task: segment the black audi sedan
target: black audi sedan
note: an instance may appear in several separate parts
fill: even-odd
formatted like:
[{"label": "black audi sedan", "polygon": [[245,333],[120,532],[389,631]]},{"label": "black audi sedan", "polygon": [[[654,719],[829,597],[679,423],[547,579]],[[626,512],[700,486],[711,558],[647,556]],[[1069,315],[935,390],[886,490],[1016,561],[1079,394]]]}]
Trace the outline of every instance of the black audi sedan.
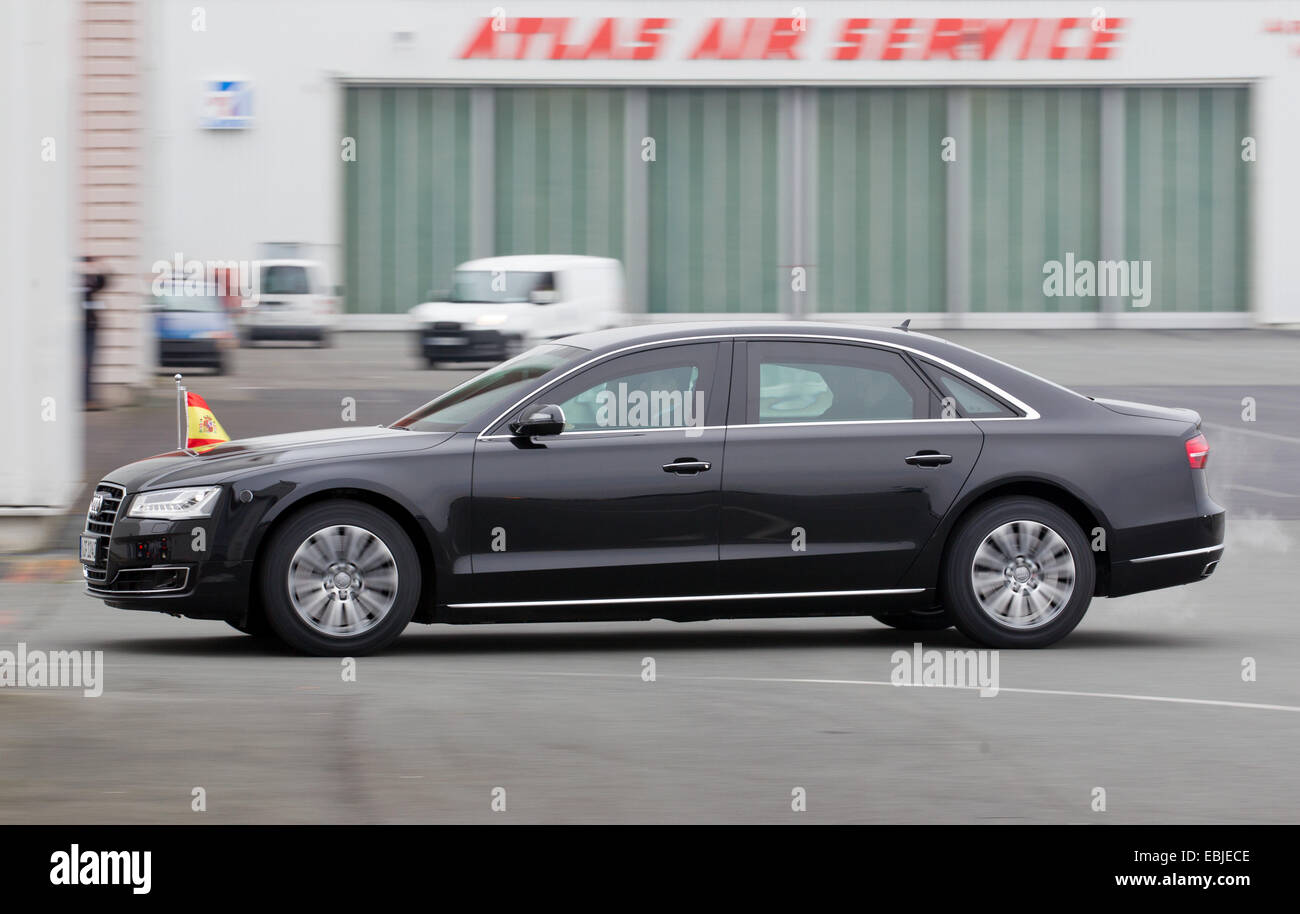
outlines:
[{"label": "black audi sedan", "polygon": [[1095,595],[1113,597],[1198,581],[1212,573],[1224,550],[1225,511],[1209,496],[1204,470],[1209,448],[1195,411],[1086,397],[989,357],[920,332],[783,321],[770,324],[697,323],[603,330],[539,346],[486,371],[385,427],[333,429],[233,441],[200,453],[177,451],[134,462],[111,473],[95,490],[81,550],[88,593],[115,607],[222,620],[250,634],[272,634],[305,653],[356,655],[383,649],[413,621],[457,623],[868,615],[901,629],[932,630],[953,625],[981,646],[1046,647],[1075,629]]}]

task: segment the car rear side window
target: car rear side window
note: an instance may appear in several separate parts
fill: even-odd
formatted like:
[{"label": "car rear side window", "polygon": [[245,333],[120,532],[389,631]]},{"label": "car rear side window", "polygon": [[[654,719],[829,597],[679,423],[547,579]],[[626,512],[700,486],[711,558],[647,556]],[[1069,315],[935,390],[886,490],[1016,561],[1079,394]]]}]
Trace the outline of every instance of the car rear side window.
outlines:
[{"label": "car rear side window", "polygon": [[872,347],[820,342],[750,342],[748,356],[747,424],[854,421],[889,421],[928,418],[930,398],[923,382],[901,355]]},{"label": "car rear side window", "polygon": [[990,418],[1013,417],[1018,415],[990,394],[950,373],[927,364],[926,367],[942,393],[941,415],[949,416],[954,405],[961,416],[968,418]]}]

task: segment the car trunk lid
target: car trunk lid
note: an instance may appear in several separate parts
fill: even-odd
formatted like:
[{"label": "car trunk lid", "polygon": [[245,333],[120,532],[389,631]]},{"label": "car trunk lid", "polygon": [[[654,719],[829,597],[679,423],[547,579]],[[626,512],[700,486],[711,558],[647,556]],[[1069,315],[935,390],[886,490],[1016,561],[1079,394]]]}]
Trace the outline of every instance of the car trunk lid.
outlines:
[{"label": "car trunk lid", "polygon": [[1112,411],[1126,415],[1148,418],[1158,418],[1193,424],[1196,428],[1200,428],[1202,419],[1199,413],[1194,410],[1186,408],[1167,407],[1131,401],[1102,398],[1092,398],[1095,402]]}]

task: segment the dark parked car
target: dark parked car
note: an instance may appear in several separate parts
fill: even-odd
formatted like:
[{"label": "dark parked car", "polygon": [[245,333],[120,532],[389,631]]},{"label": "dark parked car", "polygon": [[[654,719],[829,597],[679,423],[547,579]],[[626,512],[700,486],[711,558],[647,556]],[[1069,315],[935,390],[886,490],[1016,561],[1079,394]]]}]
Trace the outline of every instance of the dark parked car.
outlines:
[{"label": "dark parked car", "polygon": [[160,367],[206,367],[221,375],[226,371],[229,350],[237,344],[235,324],[216,295],[165,295],[152,298],[151,309],[155,316],[155,327],[158,346],[158,363]]},{"label": "dark parked car", "polygon": [[456,387],[387,428],[345,428],[229,442],[198,455],[176,451],[121,467],[97,487],[81,548],[88,591],[112,606],[224,620],[246,632],[270,631],[303,652],[356,654],[382,649],[412,621],[458,623],[616,619],[869,615],[900,629],[938,629],[952,624],[981,645],[1035,648],[1053,643],[1076,627],[1094,596],[1117,596],[1197,581],[1211,573],[1223,553],[1224,511],[1209,496],[1204,470],[1208,449],[1196,412],[1086,397],[967,349],[920,333],[818,324],[768,325],[695,324],[598,331],[537,347]]}]

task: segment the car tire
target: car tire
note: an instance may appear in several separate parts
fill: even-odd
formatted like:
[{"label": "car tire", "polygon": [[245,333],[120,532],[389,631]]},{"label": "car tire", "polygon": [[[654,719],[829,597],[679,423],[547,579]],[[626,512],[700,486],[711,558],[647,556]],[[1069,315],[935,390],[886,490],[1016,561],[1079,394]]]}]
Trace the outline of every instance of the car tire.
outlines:
[{"label": "car tire", "polygon": [[1092,599],[1097,568],[1086,537],[1074,519],[1058,506],[1037,498],[1019,496],[997,499],[981,506],[961,522],[950,539],[942,570],[941,599],[955,626],[970,639],[988,648],[1037,648],[1051,645],[1070,633],[1082,619]]},{"label": "car tire", "polygon": [[364,503],[339,499],[313,505],[288,519],[272,536],[261,564],[260,586],[268,624],[285,643],[303,653],[328,656],[363,655],[383,650],[401,634],[413,615],[421,594],[421,570],[418,554],[402,527],[388,514]]},{"label": "car tire", "polygon": [[913,610],[904,612],[873,615],[874,619],[890,627],[905,631],[935,631],[947,629],[954,624],[944,609],[930,611],[917,611]]}]

